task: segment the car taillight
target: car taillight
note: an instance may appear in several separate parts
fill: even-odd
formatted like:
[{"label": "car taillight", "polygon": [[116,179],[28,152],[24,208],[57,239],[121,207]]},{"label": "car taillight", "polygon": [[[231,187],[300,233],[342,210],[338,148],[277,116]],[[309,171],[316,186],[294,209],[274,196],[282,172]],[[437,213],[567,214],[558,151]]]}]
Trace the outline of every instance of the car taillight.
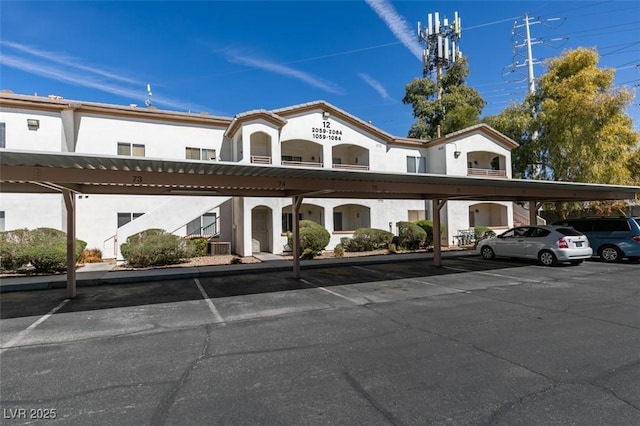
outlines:
[{"label": "car taillight", "polygon": [[567,242],[564,238],[560,238],[557,243],[558,247],[559,248],[564,249],[568,249],[569,247],[568,243]]},{"label": "car taillight", "polygon": [[633,235],[632,240],[636,242],[640,242],[640,236],[634,236]]}]

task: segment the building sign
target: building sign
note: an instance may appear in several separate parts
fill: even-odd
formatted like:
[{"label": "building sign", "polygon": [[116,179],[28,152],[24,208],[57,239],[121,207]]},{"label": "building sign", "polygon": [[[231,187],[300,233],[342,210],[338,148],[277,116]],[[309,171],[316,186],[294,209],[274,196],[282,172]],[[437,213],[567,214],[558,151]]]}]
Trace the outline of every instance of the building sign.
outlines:
[{"label": "building sign", "polygon": [[323,121],[321,127],[312,127],[311,130],[313,139],[326,140],[341,141],[342,135],[342,130],[335,129],[331,127],[332,122],[328,121]]}]

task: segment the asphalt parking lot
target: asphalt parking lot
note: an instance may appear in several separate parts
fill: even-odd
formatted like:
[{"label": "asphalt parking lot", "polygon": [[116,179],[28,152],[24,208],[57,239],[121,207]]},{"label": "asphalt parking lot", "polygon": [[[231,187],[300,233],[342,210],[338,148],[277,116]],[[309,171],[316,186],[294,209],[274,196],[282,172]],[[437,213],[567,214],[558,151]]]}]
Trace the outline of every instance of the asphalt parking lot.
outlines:
[{"label": "asphalt parking lot", "polygon": [[198,424],[283,424],[504,425],[525,424],[628,425],[640,422],[640,263],[607,264],[592,260],[580,266],[541,267],[531,262],[502,260],[490,262],[474,256],[444,259],[440,268],[425,261],[303,269],[301,280],[292,279],[291,272],[269,272],[133,284],[79,287],[77,299],[66,300],[64,289],[4,293],[0,295],[0,401],[3,424],[38,424],[58,422],[81,425]]}]

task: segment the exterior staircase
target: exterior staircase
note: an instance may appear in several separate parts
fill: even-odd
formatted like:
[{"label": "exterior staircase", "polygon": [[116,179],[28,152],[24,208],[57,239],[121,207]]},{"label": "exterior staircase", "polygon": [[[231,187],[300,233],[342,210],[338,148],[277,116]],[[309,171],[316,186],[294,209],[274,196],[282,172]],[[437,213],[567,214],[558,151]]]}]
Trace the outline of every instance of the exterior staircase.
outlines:
[{"label": "exterior staircase", "polygon": [[[516,203],[513,203],[513,220],[514,226],[521,226],[530,224],[529,215],[529,209],[522,206]],[[537,224],[542,225],[546,224],[545,219],[537,215]]]},{"label": "exterior staircase", "polygon": [[188,197],[176,196],[167,200],[167,202],[119,228],[116,235],[117,259],[122,259],[120,248],[120,244],[125,243],[128,237],[144,230],[153,228],[166,230],[170,232],[174,232],[184,227],[192,220],[214,209],[230,199],[232,197],[216,197],[208,196]]}]

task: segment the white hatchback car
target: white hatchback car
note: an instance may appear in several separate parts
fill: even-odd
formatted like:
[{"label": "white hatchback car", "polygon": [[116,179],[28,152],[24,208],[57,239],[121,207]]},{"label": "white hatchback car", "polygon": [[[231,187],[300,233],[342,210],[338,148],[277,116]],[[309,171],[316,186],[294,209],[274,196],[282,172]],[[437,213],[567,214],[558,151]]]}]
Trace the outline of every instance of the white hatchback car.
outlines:
[{"label": "white hatchback car", "polygon": [[477,244],[477,251],[485,259],[492,259],[497,256],[536,259],[543,265],[548,266],[554,265],[559,262],[569,262],[576,266],[592,256],[592,249],[586,236],[580,232],[570,227],[546,225],[522,226],[510,229],[497,236],[482,240]]}]

